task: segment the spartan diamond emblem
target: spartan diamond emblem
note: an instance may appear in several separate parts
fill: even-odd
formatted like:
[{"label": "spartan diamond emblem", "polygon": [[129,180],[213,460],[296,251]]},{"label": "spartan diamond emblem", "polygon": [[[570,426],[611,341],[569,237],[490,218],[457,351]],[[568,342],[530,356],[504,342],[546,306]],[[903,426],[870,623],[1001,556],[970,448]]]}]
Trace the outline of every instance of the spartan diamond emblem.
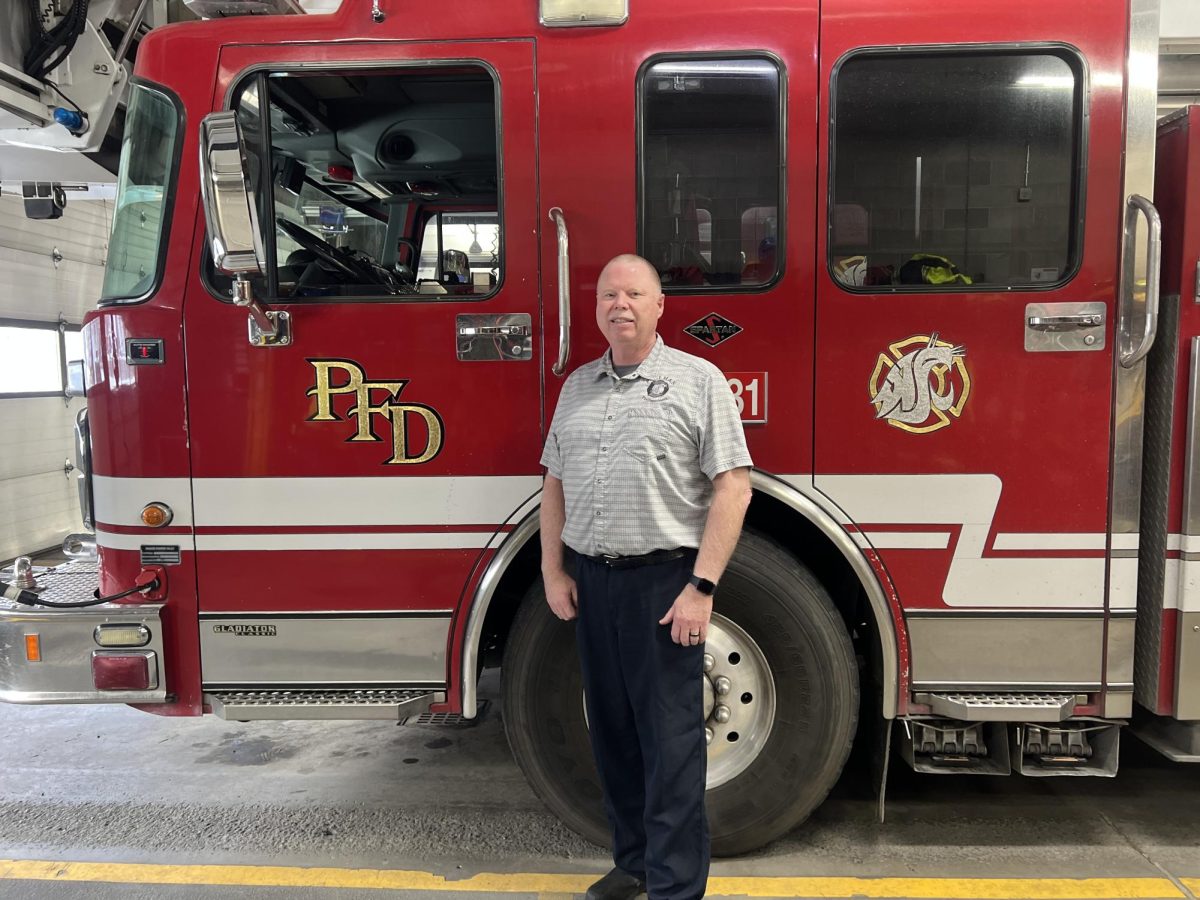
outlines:
[{"label": "spartan diamond emblem", "polygon": [[686,333],[709,346],[716,346],[741,332],[743,328],[720,315],[715,313],[711,313],[683,329]]}]

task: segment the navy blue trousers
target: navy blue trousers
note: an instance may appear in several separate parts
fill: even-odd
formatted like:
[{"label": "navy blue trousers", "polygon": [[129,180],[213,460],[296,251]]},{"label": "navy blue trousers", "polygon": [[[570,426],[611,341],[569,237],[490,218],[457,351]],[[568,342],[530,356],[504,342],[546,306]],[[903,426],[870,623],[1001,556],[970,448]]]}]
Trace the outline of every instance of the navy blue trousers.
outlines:
[{"label": "navy blue trousers", "polygon": [[579,608],[577,634],[592,747],[613,834],[613,854],[616,865],[629,874],[645,878],[650,900],[695,900],[704,896],[710,860],[710,843],[704,801],[707,756],[703,720],[703,645],[683,646],[671,642],[670,627],[658,624],[689,580],[696,554],[690,550],[683,558],[635,568],[619,569],[581,557],[577,569]]}]

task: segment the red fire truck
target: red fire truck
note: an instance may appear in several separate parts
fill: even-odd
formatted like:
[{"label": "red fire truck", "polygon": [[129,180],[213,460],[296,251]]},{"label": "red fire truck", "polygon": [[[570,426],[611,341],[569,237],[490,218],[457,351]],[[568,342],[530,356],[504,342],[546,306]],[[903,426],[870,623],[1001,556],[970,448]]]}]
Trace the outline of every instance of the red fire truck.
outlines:
[{"label": "red fire truck", "polygon": [[[881,0],[768,0],[753,7],[618,0],[413,4],[349,0],[334,15],[213,20],[156,29],[139,47],[103,301],[86,321],[88,411],[79,424],[81,490],[95,555],[9,586],[0,617],[0,698],[24,703],[132,703],[152,713],[234,719],[476,717],[481,668],[501,665],[504,722],[515,756],[539,796],[573,829],[604,839],[571,630],[547,613],[538,578],[539,451],[565,375],[605,347],[592,322],[596,275],[608,257],[633,249],[659,268],[667,296],[663,339],[719,365],[738,399],[756,466],[746,532],[717,596],[705,667],[709,805],[717,853],[754,849],[802,821],[834,785],[854,742],[877,732],[919,771],[1113,775],[1125,724],[1177,759],[1200,760],[1200,513],[1196,261],[1200,254],[1200,113],[1162,122],[1154,191],[1157,12],[1154,0],[1106,0],[1087,9],[1067,0],[945,1],[925,9]],[[617,462],[656,478],[653,454]]]}]

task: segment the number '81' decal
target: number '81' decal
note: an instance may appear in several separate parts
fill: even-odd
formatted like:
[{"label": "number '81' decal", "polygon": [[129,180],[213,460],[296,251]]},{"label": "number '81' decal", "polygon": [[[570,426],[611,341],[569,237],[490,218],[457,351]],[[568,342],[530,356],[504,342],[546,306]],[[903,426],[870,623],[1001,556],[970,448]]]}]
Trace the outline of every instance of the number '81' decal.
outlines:
[{"label": "number '81' decal", "polygon": [[741,418],[744,423],[765,423],[767,419],[767,372],[729,372],[725,373],[727,382],[735,398]]}]

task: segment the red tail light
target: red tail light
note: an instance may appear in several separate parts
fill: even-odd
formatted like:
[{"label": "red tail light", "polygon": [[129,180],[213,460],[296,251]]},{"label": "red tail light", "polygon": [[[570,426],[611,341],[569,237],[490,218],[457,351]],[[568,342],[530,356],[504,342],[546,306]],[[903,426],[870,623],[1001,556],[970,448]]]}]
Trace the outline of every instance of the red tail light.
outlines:
[{"label": "red tail light", "polygon": [[94,652],[92,656],[93,681],[97,690],[108,691],[147,691],[157,686],[157,678],[155,654],[149,651],[126,653],[114,653]]}]

